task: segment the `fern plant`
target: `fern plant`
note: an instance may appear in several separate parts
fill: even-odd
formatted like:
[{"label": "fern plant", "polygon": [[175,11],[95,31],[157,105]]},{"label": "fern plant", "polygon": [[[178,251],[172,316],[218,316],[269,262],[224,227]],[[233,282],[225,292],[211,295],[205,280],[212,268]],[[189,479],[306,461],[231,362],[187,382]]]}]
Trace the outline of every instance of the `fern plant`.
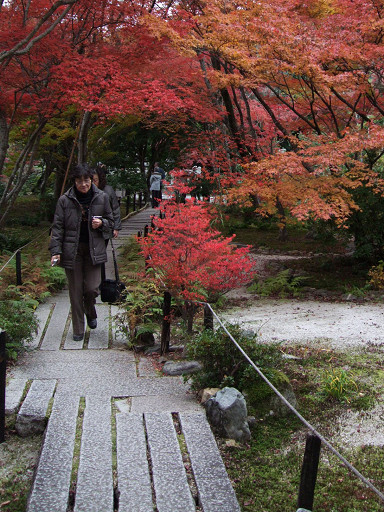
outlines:
[{"label": "fern plant", "polygon": [[249,291],[254,292],[264,297],[271,296],[276,296],[285,297],[292,296],[297,297],[300,293],[300,288],[307,277],[293,275],[291,269],[285,269],[273,277],[268,278],[263,282],[256,282],[249,287]]}]

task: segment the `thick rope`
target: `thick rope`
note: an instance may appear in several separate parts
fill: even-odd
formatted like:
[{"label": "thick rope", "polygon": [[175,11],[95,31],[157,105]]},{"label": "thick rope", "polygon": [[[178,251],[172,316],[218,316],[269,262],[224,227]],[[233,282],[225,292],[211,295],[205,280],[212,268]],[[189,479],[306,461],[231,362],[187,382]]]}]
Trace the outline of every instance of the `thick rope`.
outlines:
[{"label": "thick rope", "polygon": [[205,303],[208,307],[221,326],[234,344],[260,376],[282,401],[299,419],[308,429],[312,431],[333,454],[342,461],[345,466],[352,472],[368,487],[384,502],[384,494],[380,491],[366,478],[343,457],[320,433],[304,418],[276,388],[249,357],[233,337],[212,308],[209,303]]}]

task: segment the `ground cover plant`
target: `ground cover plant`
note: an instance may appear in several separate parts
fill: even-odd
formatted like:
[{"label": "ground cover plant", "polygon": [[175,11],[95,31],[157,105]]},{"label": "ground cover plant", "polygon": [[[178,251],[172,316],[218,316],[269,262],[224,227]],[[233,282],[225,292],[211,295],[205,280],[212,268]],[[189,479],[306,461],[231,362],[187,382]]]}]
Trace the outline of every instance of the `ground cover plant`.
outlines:
[{"label": "ground cover plant", "polygon": [[[362,418],[377,414],[372,410],[384,391],[383,377],[384,349],[375,347],[364,353],[349,354],[298,346],[285,348],[290,355],[297,357],[286,361],[284,370],[289,377],[298,399],[297,409],[326,438],[341,452],[343,456],[380,490],[384,488],[384,461],[380,443],[375,444],[378,422],[373,422],[371,444],[369,440],[361,446],[350,445],[348,438],[351,434],[338,431],[336,419],[355,410]],[[283,417],[258,417],[256,410],[252,409],[257,421],[251,428],[252,438],[246,445],[232,445],[219,439],[219,446],[243,510],[248,512],[280,510],[295,510],[297,499],[307,430],[293,414]],[[363,484],[328,450],[322,447],[316,491],[313,512],[361,512],[382,510],[383,505],[375,494]],[[328,377],[331,368],[339,368],[332,373],[343,373],[351,386],[340,393],[330,393]]]},{"label": "ground cover plant", "polygon": [[[66,279],[64,270],[59,267],[51,268],[48,249],[49,235],[49,222],[45,220],[43,208],[39,199],[34,196],[21,196],[10,214],[10,221],[2,231],[0,239],[0,268],[4,267],[0,275],[0,327],[8,332],[7,349],[7,354],[9,361],[15,361],[20,353],[26,349],[37,328],[37,320],[34,314],[36,307],[54,292],[59,290],[64,286]],[[17,286],[16,277],[16,259],[13,252],[21,248],[21,274],[22,284]],[[33,210],[36,222],[32,222],[27,212]]]}]

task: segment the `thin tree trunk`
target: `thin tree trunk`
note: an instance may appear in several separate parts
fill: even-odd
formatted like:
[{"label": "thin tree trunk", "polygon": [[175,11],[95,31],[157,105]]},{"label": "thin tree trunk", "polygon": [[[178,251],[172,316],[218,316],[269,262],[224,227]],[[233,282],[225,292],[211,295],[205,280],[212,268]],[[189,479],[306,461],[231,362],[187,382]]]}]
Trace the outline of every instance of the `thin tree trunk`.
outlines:
[{"label": "thin tree trunk", "polygon": [[[20,163],[20,171],[17,176],[17,181],[15,186],[8,195],[6,203],[6,207],[4,212],[0,219],[0,227],[4,224],[6,218],[10,210],[14,204],[23,186],[32,172],[34,163],[38,149],[40,144],[40,140],[43,127],[46,122],[45,120],[42,126],[41,124],[41,128],[36,134],[33,141],[31,141],[32,148],[31,153],[25,152],[24,156]],[[25,172],[23,171],[29,154],[29,161],[27,166]]]},{"label": "thin tree trunk", "polygon": [[2,108],[0,111],[0,174],[2,174],[3,169],[9,145],[9,129],[6,118],[5,113]]},{"label": "thin tree trunk", "polygon": [[88,150],[88,137],[89,129],[91,125],[92,117],[92,113],[89,111],[85,111],[81,123],[80,130],[78,140],[78,164],[83,164],[87,162]]}]

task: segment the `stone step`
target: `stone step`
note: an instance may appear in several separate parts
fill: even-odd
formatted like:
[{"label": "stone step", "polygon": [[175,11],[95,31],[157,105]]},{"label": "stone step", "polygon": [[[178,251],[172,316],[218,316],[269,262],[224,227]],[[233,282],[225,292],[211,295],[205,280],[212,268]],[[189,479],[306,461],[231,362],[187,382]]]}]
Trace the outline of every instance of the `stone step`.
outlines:
[{"label": "stone step", "polygon": [[76,427],[79,405],[79,398],[70,398],[62,396],[55,398],[51,415],[48,424],[41,454],[26,512],[67,512],[75,441]]},{"label": "stone step", "polygon": [[152,463],[153,480],[156,498],[156,503],[158,512],[195,512],[196,508],[187,479],[176,433],[173,423],[172,415],[168,413],[147,413],[144,415],[147,433],[149,450]]},{"label": "stone step", "polygon": [[56,385],[56,379],[48,379],[46,380],[34,380],[22,405],[17,415],[16,423],[15,427],[18,434],[23,437],[37,433],[41,433],[45,431],[47,420],[47,413],[50,401],[54,393]]},{"label": "stone step", "polygon": [[81,446],[74,512],[113,512],[114,508],[112,464],[111,414],[111,399],[98,399],[94,397],[87,397],[82,430]]},{"label": "stone step", "polygon": [[[205,512],[236,512],[240,510],[211,431],[204,414],[181,413],[180,418],[186,445],[178,435],[172,414],[163,412],[138,414],[130,412],[115,412],[111,407],[111,398],[91,396],[86,397],[82,426],[79,421],[77,437],[81,437],[80,458],[76,480],[73,466],[76,430],[78,416],[79,398],[70,398],[65,395],[58,395],[55,399],[28,505],[27,512],[66,512],[68,503],[74,503],[74,512],[113,512],[117,507],[120,512],[196,512],[196,486],[200,504]],[[193,474],[186,471],[184,464],[188,464],[191,460]],[[194,477],[196,482],[190,487]]]},{"label": "stone step", "polygon": [[40,348],[42,350],[59,350],[61,343],[62,338],[66,324],[70,309],[69,303],[69,299],[65,301],[61,300],[56,303],[46,331],[42,342]]},{"label": "stone step", "polygon": [[12,378],[9,383],[6,387],[5,406],[5,414],[8,415],[13,414],[18,411],[27,383],[27,379]]},{"label": "stone step", "polygon": [[117,466],[119,501],[119,512],[153,512],[153,505],[150,472],[147,457],[147,449],[143,418],[143,414],[125,413],[118,413],[116,417],[117,443]]},{"label": "stone step", "polygon": [[215,440],[210,427],[204,414],[200,414],[180,413],[180,419],[182,431],[184,435],[198,491],[199,502],[202,506],[204,511],[215,512],[240,512],[240,508],[234,491],[228,476]]}]

